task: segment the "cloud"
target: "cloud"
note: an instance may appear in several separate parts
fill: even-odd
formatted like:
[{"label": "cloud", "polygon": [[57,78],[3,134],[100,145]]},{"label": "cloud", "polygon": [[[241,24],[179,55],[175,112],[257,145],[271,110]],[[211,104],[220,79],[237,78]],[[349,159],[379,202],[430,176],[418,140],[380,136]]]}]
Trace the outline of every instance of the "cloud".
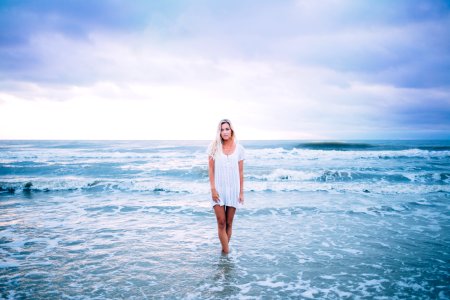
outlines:
[{"label": "cloud", "polygon": [[[45,1],[37,3],[16,1],[4,3],[0,10],[0,16],[5,29],[0,36],[0,108],[10,116],[0,123],[9,124],[9,132],[0,134],[0,138],[26,137],[30,130],[11,117],[20,111],[17,102],[35,111],[27,116],[30,122],[38,122],[37,114],[60,123],[59,128],[67,127],[74,138],[101,137],[119,116],[119,112],[126,112],[122,128],[110,137],[173,138],[209,138],[202,122],[207,122],[215,128],[215,120],[228,116],[241,126],[244,138],[355,138],[387,136],[386,131],[393,132],[391,138],[423,136],[432,131],[435,137],[446,137],[450,124],[449,100],[450,80],[448,70],[450,63],[450,7],[445,1],[423,2],[398,1],[369,3],[348,1],[219,2],[209,1],[195,2],[167,1],[163,3],[104,1],[92,3],[73,1],[61,2]],[[65,123],[73,110],[80,112],[94,110],[104,111],[97,120],[92,114],[88,119],[89,126],[74,127],[75,121]],[[149,136],[144,127],[165,127],[165,131]],[[185,123],[190,123],[195,130],[180,130]],[[153,115],[147,120],[141,111],[151,111]],[[93,130],[98,120],[105,125]],[[43,127],[36,136],[46,131]]]}]

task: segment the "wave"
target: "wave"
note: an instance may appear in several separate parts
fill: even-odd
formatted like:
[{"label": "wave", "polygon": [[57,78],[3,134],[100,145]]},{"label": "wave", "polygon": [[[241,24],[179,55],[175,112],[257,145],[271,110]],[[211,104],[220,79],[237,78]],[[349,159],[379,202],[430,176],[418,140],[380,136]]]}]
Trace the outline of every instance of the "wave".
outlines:
[{"label": "wave", "polygon": [[[9,146],[0,141],[0,145],[5,146],[0,152],[0,192],[5,193],[18,191],[33,192],[70,191],[107,192],[111,191],[163,193],[209,193],[207,157],[205,153],[206,146],[199,142],[193,146],[188,142],[92,142],[65,142],[61,142],[30,143],[17,142],[17,145],[30,145],[34,147],[15,148],[16,142]],[[246,145],[245,180],[245,189],[261,192],[308,191],[318,191],[383,192],[394,186],[406,192],[412,188],[419,190],[425,186],[434,186],[430,189],[439,190],[441,186],[450,185],[450,147],[448,141],[350,141],[346,142],[334,141],[315,142],[311,141],[276,141],[250,142]]]},{"label": "wave", "polygon": [[63,179],[34,180],[30,181],[20,181],[0,182],[0,192],[14,193],[19,192],[69,192],[73,191],[96,192],[112,192],[116,191],[123,192],[151,192],[160,194],[161,193],[192,193],[195,189],[190,190],[174,184],[169,184],[163,185],[159,182],[151,181],[118,180],[98,179],[92,179],[67,178]]},{"label": "wave", "polygon": [[303,149],[326,150],[356,150],[374,148],[379,148],[379,146],[371,144],[365,143],[358,143],[338,142],[309,142],[305,143],[301,143],[294,147],[296,148]]},{"label": "wave", "polygon": [[210,210],[203,207],[197,207],[193,206],[185,207],[187,206],[169,205],[147,205],[143,206],[137,205],[132,206],[130,205],[99,205],[86,208],[84,209],[88,212],[95,213],[127,213],[139,211],[139,212],[151,214],[177,214],[188,215],[207,216],[211,214]]},{"label": "wave", "polygon": [[[135,155],[112,153],[97,152],[90,155],[83,153],[58,153],[41,151],[39,152],[16,153],[10,152],[0,152],[0,175],[30,174],[43,175],[55,173],[70,175],[75,174],[87,176],[96,176],[96,169],[106,174],[117,174],[121,172],[142,173],[172,172],[174,176],[186,174],[203,177],[205,173],[201,170],[188,170],[194,167],[207,168],[207,156],[202,152],[185,153],[181,152],[158,152],[151,155]],[[434,160],[446,160],[450,158],[450,150],[444,150],[436,151],[429,149],[386,150],[364,149],[352,150],[352,146],[364,144],[351,144],[350,148],[345,148],[345,151],[327,150],[321,149],[293,148],[289,150],[282,147],[254,149],[250,147],[246,149],[247,161],[253,165],[262,166],[268,164],[280,163],[277,160],[284,164],[295,164],[301,161],[323,161],[332,160],[351,161],[368,159],[372,161],[381,160],[407,159]]]},{"label": "wave", "polygon": [[273,182],[282,181],[304,181],[311,180],[317,177],[318,173],[316,172],[303,171],[293,170],[281,169],[277,169],[267,174],[256,175],[258,174],[250,174],[245,177],[250,180],[265,181],[275,181]]},{"label": "wave", "polygon": [[[354,184],[349,191],[366,191],[371,192],[368,186],[377,186],[372,192],[384,191],[378,187],[385,185],[390,186],[395,185],[402,190],[411,190],[411,186],[415,186],[419,189],[423,186],[436,186],[438,191],[440,186],[450,186],[450,173],[445,171],[427,170],[404,171],[400,170],[384,170],[372,167],[364,169],[297,170],[278,168],[266,173],[257,168],[248,168],[245,174],[245,189],[262,192],[269,191],[279,192],[284,191],[333,191],[345,189]],[[209,191],[208,175],[206,167],[195,166],[190,169],[180,170],[154,170],[144,174],[136,175],[132,173],[116,173],[108,174],[108,178],[103,177],[78,175],[69,175],[57,177],[39,176],[21,176],[17,173],[15,177],[4,178],[0,183],[0,192],[35,192],[68,191],[104,192],[111,191],[169,193],[204,193]],[[101,174],[101,170],[95,172]]]},{"label": "wave", "polygon": [[422,150],[435,151],[450,151],[450,146],[420,146],[416,148]]},{"label": "wave", "polygon": [[[319,206],[315,205],[307,206],[299,206],[299,205],[284,207],[269,207],[248,209],[244,206],[238,214],[243,217],[250,216],[284,216],[329,214],[346,215],[364,215],[381,216],[402,214],[406,211],[410,212],[416,210],[424,205],[416,202],[411,202],[395,206],[391,205],[369,206],[350,206],[345,209],[341,209],[334,207]],[[170,205],[166,204],[154,205],[131,205],[109,204],[97,204],[92,203],[92,205],[84,208],[85,212],[92,215],[111,214],[115,215],[120,214],[139,213],[153,215],[173,215],[194,216],[207,217],[211,216],[212,212],[209,206],[204,206],[199,203],[192,205]],[[430,204],[430,205],[424,204],[429,207],[437,207],[436,205]]]},{"label": "wave", "polygon": [[450,143],[446,141],[391,141],[385,140],[387,141],[318,141],[314,142],[310,141],[294,144],[296,145],[287,144],[283,147],[289,150],[294,148],[301,149],[326,150],[334,150],[341,151],[356,150],[360,151],[367,150],[373,150],[377,151],[390,150],[398,151],[415,149],[433,151],[446,151],[450,150]]},{"label": "wave", "polygon": [[155,176],[157,177],[162,176],[176,178],[185,178],[193,180],[200,179],[208,177],[208,169],[206,164],[202,165],[193,165],[192,161],[191,163],[180,163],[176,166],[172,166],[172,168],[162,168],[158,164],[146,163],[148,164],[136,165],[137,164],[131,165],[129,164],[121,166],[120,169],[127,171],[138,171],[143,172],[140,174],[145,174],[151,176]]},{"label": "wave", "polygon": [[344,151],[337,151],[337,149],[332,151],[323,149],[304,149],[294,148],[290,150],[282,148],[266,148],[262,149],[247,149],[246,152],[248,160],[253,161],[263,160],[267,161],[292,159],[299,160],[348,160],[363,159],[380,160],[403,159],[446,159],[450,158],[450,151],[434,151],[417,149],[397,150],[355,150],[347,149]]},{"label": "wave", "polygon": [[319,192],[333,194],[340,194],[344,195],[349,193],[354,194],[366,195],[370,194],[393,195],[398,195],[440,193],[450,193],[450,186],[447,184],[434,185],[391,183],[385,183],[381,182],[375,183],[357,183],[351,182],[343,183],[301,182],[296,183],[288,182],[274,184],[272,183],[261,182],[257,183],[247,184],[246,191],[260,193],[280,193],[278,192],[288,193],[292,192],[297,193]]},{"label": "wave", "polygon": [[436,183],[430,184],[421,182],[395,181],[389,182],[385,180],[373,181],[321,181],[317,180],[303,181],[294,181],[284,180],[282,181],[247,181],[245,185],[245,190],[252,192],[267,192],[271,193],[286,192],[319,192],[343,194],[347,193],[366,194],[412,194],[429,193],[442,192],[446,193],[450,192],[450,186],[448,182],[442,183]]},{"label": "wave", "polygon": [[115,178],[119,178],[131,176],[138,177],[148,176],[151,177],[160,177],[158,176],[177,178],[187,178],[192,180],[206,178],[208,174],[206,163],[201,166],[199,161],[177,161],[175,165],[164,166],[159,162],[135,161],[132,163],[110,163],[106,162],[98,163],[62,163],[47,162],[45,163],[29,161],[22,161],[6,164],[0,164],[0,176],[48,176],[48,174],[62,174],[66,176],[98,177],[106,174],[110,177]]},{"label": "wave", "polygon": [[399,173],[373,170],[372,171],[335,170],[311,171],[294,170],[282,169],[277,169],[267,174],[251,174],[246,176],[247,179],[257,181],[279,182],[288,181],[305,181],[328,182],[395,182],[405,182],[431,184],[446,184],[450,183],[450,173],[444,172],[421,172],[416,173],[400,172]]},{"label": "wave", "polygon": [[[161,195],[190,194],[202,197],[209,197],[209,184],[205,181],[167,181],[161,182],[153,180],[143,180],[139,181],[131,180],[82,179],[67,179],[37,180],[26,181],[20,180],[5,182],[0,182],[0,194],[55,192],[66,192],[101,193],[127,192]],[[450,193],[450,186],[448,183],[438,184],[434,184],[403,182],[389,182],[381,180],[376,182],[334,181],[280,181],[276,182],[266,181],[246,181],[245,186],[245,192],[267,193],[292,192],[322,192],[334,194],[356,193],[357,194],[409,194],[432,193]]]}]

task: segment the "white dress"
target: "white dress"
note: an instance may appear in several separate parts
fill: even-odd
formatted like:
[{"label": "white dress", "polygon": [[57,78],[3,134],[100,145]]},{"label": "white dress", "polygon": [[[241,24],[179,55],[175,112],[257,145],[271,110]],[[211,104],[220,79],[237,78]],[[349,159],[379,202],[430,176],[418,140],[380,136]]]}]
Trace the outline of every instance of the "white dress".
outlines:
[{"label": "white dress", "polygon": [[245,150],[240,144],[236,144],[234,152],[230,155],[226,155],[222,152],[217,152],[214,161],[214,172],[215,186],[219,196],[219,203],[211,199],[211,205],[230,206],[237,208],[242,204],[239,203],[240,185],[239,167],[238,162],[245,159]]}]

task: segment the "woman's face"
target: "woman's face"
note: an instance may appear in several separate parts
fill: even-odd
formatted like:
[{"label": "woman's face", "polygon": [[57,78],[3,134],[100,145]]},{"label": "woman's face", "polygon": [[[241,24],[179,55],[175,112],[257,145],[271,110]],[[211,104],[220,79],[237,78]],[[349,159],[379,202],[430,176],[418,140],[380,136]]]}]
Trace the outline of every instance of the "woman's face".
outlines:
[{"label": "woman's face", "polygon": [[232,136],[232,132],[229,124],[227,123],[223,123],[221,126],[221,137],[224,141],[229,140]]}]

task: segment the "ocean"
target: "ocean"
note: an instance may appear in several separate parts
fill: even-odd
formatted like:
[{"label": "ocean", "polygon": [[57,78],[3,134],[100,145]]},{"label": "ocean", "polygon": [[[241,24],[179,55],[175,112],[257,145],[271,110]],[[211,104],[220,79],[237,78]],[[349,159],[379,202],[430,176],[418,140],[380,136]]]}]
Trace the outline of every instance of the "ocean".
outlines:
[{"label": "ocean", "polygon": [[236,212],[229,255],[222,254],[217,234],[216,220],[210,202],[206,149],[209,141],[4,141],[0,142],[0,299],[135,299],[172,298],[197,299],[450,299],[450,141],[240,141],[247,151],[244,172],[245,205]]}]

